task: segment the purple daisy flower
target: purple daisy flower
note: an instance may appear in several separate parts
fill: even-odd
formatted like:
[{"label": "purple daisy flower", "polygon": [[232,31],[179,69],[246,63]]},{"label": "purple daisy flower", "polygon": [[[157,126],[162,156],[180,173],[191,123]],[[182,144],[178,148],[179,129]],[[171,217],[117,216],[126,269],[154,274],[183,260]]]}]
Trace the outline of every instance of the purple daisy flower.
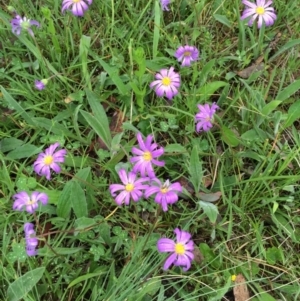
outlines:
[{"label": "purple daisy flower", "polygon": [[159,166],[164,166],[164,161],[159,161],[154,158],[161,156],[164,152],[164,148],[158,148],[158,145],[156,143],[152,143],[153,137],[152,135],[148,135],[145,141],[143,141],[141,133],[137,133],[137,138],[140,149],[133,147],[132,152],[135,156],[130,159],[130,163],[134,163],[133,172],[137,173],[140,172],[142,177],[144,177],[147,175],[151,178],[155,178],[155,175],[152,164]]},{"label": "purple daisy flower", "polygon": [[241,15],[241,20],[243,20],[249,17],[251,17],[248,23],[249,26],[253,26],[252,25],[254,21],[258,16],[258,28],[261,28],[264,20],[266,26],[270,26],[273,25],[277,17],[275,13],[275,11],[273,7],[268,7],[272,4],[272,0],[256,0],[256,4],[246,0],[242,0],[242,3],[248,7],[243,11],[242,17]]},{"label": "purple daisy flower", "polygon": [[35,191],[31,194],[31,197],[26,191],[22,191],[12,196],[14,200],[13,206],[13,210],[21,211],[25,208],[26,211],[31,214],[35,212],[38,207],[39,203],[46,205],[48,202],[48,198],[47,194]]},{"label": "purple daisy flower", "polygon": [[25,237],[26,247],[26,251],[28,256],[33,256],[37,255],[36,247],[38,246],[38,239],[36,238],[36,234],[34,230],[34,225],[31,223],[25,223],[24,226]]},{"label": "purple daisy flower", "polygon": [[27,30],[30,35],[33,36],[34,36],[34,34],[31,28],[31,26],[35,26],[40,27],[40,23],[35,20],[32,20],[28,19],[25,17],[22,18],[20,15],[16,15],[14,19],[11,20],[12,30],[13,33],[19,36],[22,30]]},{"label": "purple daisy flower", "polygon": [[50,146],[50,147],[45,150],[45,152],[39,154],[37,159],[36,160],[33,165],[34,169],[35,172],[39,175],[45,175],[48,180],[50,180],[51,174],[51,169],[56,173],[60,173],[61,169],[59,165],[56,163],[63,163],[65,159],[67,152],[64,148],[56,152],[55,151],[58,146],[59,148],[59,143],[55,143],[51,145]]},{"label": "purple daisy flower", "polygon": [[178,193],[182,191],[182,187],[179,182],[176,182],[172,184],[171,184],[168,179],[165,183],[161,183],[162,182],[158,179],[156,178],[152,180],[151,185],[150,187],[146,189],[145,193],[145,197],[147,198],[153,194],[156,194],[154,201],[162,206],[163,211],[167,211],[168,209],[168,204],[173,204],[178,201]]},{"label": "purple daisy flower", "polygon": [[193,46],[185,45],[186,46],[181,46],[176,50],[175,55],[175,56],[179,62],[183,62],[181,66],[190,66],[192,61],[193,61],[197,60],[199,56],[199,52],[197,48]]},{"label": "purple daisy flower", "polygon": [[176,266],[184,266],[183,271],[187,271],[191,267],[191,263],[194,258],[193,249],[194,251],[194,243],[191,239],[191,234],[187,232],[182,230],[182,231],[177,228],[173,231],[176,235],[176,243],[172,240],[167,238],[163,238],[159,239],[157,243],[157,247],[159,252],[170,252],[172,253],[167,259],[162,269],[167,270],[173,264]]},{"label": "purple daisy flower", "polygon": [[164,95],[170,100],[176,95],[178,94],[178,89],[180,85],[180,77],[178,73],[174,72],[174,67],[169,68],[171,69],[164,69],[160,70],[160,72],[155,75],[156,80],[154,81],[150,84],[150,88],[154,88],[155,86],[155,91],[158,97],[163,97]]},{"label": "purple daisy flower", "polygon": [[41,80],[35,80],[35,88],[39,90],[43,90],[46,86],[48,84],[48,80],[47,79],[43,79]]},{"label": "purple daisy flower", "polygon": [[198,105],[199,111],[195,116],[196,122],[198,122],[196,126],[196,131],[199,132],[203,129],[203,131],[209,131],[210,128],[212,128],[213,124],[212,125],[213,116],[215,113],[218,108],[219,110],[219,106],[214,103],[213,103],[210,108],[209,104],[202,105]]},{"label": "purple daisy flower", "polygon": [[168,5],[170,4],[170,0],[160,0],[163,12],[164,11],[169,11],[169,9]]},{"label": "purple daisy flower", "polygon": [[72,11],[73,15],[78,16],[83,16],[85,11],[87,10],[92,3],[92,0],[63,0],[62,7],[62,12],[64,12],[64,10],[68,10]]},{"label": "purple daisy flower", "polygon": [[[129,205],[131,197],[134,202],[135,202],[139,201],[143,194],[143,190],[149,187],[147,186],[149,185],[145,185],[142,183],[148,180],[147,178],[143,178],[136,180],[136,173],[132,172],[129,172],[128,175],[124,169],[120,169],[118,173],[121,180],[124,185],[120,184],[113,184],[109,187],[111,194],[115,199],[116,203],[120,206],[124,203],[125,205]],[[116,195],[115,191],[121,191],[116,197]]]}]

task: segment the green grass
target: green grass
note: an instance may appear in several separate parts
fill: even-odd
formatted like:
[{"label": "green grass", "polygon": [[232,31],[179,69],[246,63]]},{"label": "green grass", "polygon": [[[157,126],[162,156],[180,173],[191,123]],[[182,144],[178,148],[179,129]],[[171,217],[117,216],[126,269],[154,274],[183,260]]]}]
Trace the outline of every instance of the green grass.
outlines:
[{"label": "green grass", "polygon": [[[260,31],[239,20],[243,7],[240,1],[173,0],[170,12],[162,12],[159,1],[94,1],[83,18],[76,18],[69,13],[61,14],[61,0],[18,1],[12,0],[10,4],[21,14],[41,22],[41,29],[34,28],[35,39],[24,32],[19,36],[12,35],[10,23],[12,16],[5,5],[0,5],[0,214],[1,251],[0,270],[0,300],[97,301],[199,300],[204,301],[233,300],[231,275],[242,273],[251,292],[251,300],[263,301],[282,300],[296,300],[300,299],[299,244],[300,240],[299,223],[300,140],[298,119],[300,108],[299,55],[300,29],[297,0],[287,6],[284,0],[273,0],[278,16],[274,25]],[[143,135],[154,134],[157,143],[166,148],[164,156],[165,167],[156,170],[159,178],[182,182],[184,189],[183,197],[165,213],[152,201],[145,200],[118,208],[108,190],[109,185],[119,181],[117,171],[122,166],[130,168],[128,160],[132,146],[136,144],[135,134],[140,131]],[[165,272],[161,269],[166,256],[157,252],[156,243],[160,237],[173,238],[173,230],[177,227],[189,231],[195,243],[197,255],[188,273],[174,267]],[[31,167],[38,153],[56,141],[69,151],[60,175],[53,175],[51,181],[36,175]],[[156,97],[149,85],[157,71],[171,66],[180,72],[182,82],[179,93],[172,102]],[[12,195],[22,190],[47,192],[50,204],[38,210],[35,215],[12,211]],[[198,104],[217,102],[220,107],[212,131],[196,134],[194,119]],[[173,55],[178,45],[186,44],[198,46],[202,57],[189,68],[180,68]],[[40,239],[39,256],[26,257],[23,226],[25,222],[34,222]],[[250,65],[263,55],[263,70],[241,79],[236,73]],[[37,91],[34,87],[34,79],[51,78],[45,90]],[[222,195],[207,210],[207,198]],[[275,38],[275,47],[268,47]]]}]

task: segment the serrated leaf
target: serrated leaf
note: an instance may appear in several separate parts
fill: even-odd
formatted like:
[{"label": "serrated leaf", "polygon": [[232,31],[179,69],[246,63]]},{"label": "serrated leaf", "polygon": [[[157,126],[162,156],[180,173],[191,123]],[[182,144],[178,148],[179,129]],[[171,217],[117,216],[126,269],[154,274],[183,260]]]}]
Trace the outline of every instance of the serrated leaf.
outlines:
[{"label": "serrated leaf", "polygon": [[37,283],[40,280],[44,273],[45,269],[44,267],[40,267],[28,272],[19,278],[9,285],[7,292],[7,297],[8,301],[18,301],[25,297],[32,289]]},{"label": "serrated leaf", "polygon": [[197,193],[199,191],[202,180],[203,174],[202,168],[202,164],[199,159],[198,149],[197,146],[194,146],[191,153],[189,168],[190,180],[194,187],[194,189]]},{"label": "serrated leaf", "polygon": [[202,209],[209,219],[211,223],[216,223],[217,217],[219,213],[218,210],[217,206],[211,203],[202,201],[199,201],[199,204]]}]

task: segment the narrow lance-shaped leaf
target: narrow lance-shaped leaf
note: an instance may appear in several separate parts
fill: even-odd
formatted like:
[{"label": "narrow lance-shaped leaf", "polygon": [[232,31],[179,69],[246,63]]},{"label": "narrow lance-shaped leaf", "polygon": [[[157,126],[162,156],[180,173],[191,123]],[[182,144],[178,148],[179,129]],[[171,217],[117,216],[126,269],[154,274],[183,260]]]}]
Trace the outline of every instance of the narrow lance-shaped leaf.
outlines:
[{"label": "narrow lance-shaped leaf", "polygon": [[189,170],[190,178],[191,181],[194,187],[196,193],[198,193],[199,192],[203,174],[202,167],[202,165],[199,159],[198,149],[197,146],[194,146],[191,153]]}]

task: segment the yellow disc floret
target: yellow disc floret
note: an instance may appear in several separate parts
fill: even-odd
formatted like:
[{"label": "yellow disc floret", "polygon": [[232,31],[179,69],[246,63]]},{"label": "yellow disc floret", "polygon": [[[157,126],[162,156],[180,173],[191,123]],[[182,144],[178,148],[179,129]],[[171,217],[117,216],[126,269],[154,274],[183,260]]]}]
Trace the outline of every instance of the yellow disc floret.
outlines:
[{"label": "yellow disc floret", "polygon": [[145,153],[144,151],[143,158],[145,161],[151,161],[152,159],[152,154],[148,151],[146,151]]},{"label": "yellow disc floret", "polygon": [[256,13],[259,15],[263,15],[265,11],[265,9],[264,8],[259,6],[259,7],[256,8]]},{"label": "yellow disc floret", "polygon": [[160,189],[161,193],[163,193],[164,194],[168,192],[168,187],[163,187]]},{"label": "yellow disc floret", "polygon": [[26,201],[26,205],[31,205],[36,203],[37,202],[30,199],[27,203]]},{"label": "yellow disc floret", "polygon": [[179,255],[183,255],[185,252],[185,248],[183,244],[179,243],[178,243],[176,244],[175,245],[175,253]]},{"label": "yellow disc floret", "polygon": [[51,165],[52,164],[54,160],[52,156],[48,155],[49,156],[45,156],[43,162],[44,160],[44,164],[47,165]]},{"label": "yellow disc floret", "polygon": [[134,185],[130,183],[125,186],[125,190],[128,192],[130,192],[134,190]]},{"label": "yellow disc floret", "polygon": [[184,54],[184,56],[191,56],[191,52],[189,51],[185,51]]},{"label": "yellow disc floret", "polygon": [[163,85],[165,86],[169,86],[171,83],[171,79],[168,77],[163,77],[165,78],[161,78],[163,79],[161,80]]}]

